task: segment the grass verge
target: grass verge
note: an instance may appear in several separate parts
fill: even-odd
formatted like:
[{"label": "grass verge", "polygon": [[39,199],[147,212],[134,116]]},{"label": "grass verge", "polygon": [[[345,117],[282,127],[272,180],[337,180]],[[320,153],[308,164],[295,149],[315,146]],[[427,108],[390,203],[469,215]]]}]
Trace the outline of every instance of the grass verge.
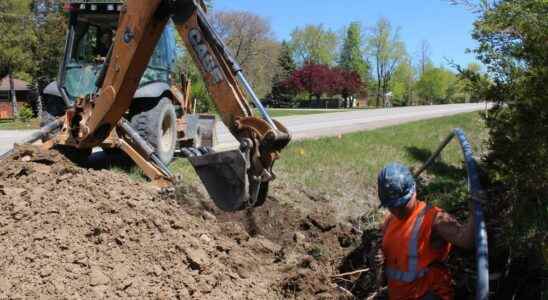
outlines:
[{"label": "grass verge", "polygon": [[[354,133],[332,138],[326,138],[292,143],[283,154],[276,167],[282,180],[317,191],[338,202],[343,214],[352,215],[356,213],[356,207],[377,207],[376,186],[376,176],[382,167],[392,161],[397,161],[413,167],[418,167],[426,160],[453,128],[460,127],[466,132],[476,154],[481,153],[484,139],[487,133],[479,113],[468,113],[454,116],[410,123],[366,132]],[[442,160],[424,173],[419,191],[421,197],[443,204],[461,196],[466,190],[465,172],[462,165],[462,155],[458,142],[453,141],[442,154]]]},{"label": "grass verge", "polygon": [[25,122],[18,120],[1,120],[0,123],[0,130],[17,130],[34,129],[38,129],[39,127],[39,123],[40,123],[39,119],[32,119],[32,120]]},{"label": "grass verge", "polygon": [[[273,182],[272,193],[284,193],[291,202],[291,193],[295,191],[312,193],[335,204],[338,214],[343,217],[355,217],[377,207],[376,184],[376,177],[380,169],[386,164],[392,161],[398,161],[413,167],[418,167],[426,160],[453,128],[459,127],[464,130],[473,146],[474,152],[478,156],[483,150],[483,142],[488,134],[479,113],[467,113],[453,116],[405,124],[364,132],[348,134],[339,137],[293,142],[283,151],[281,159],[276,163],[275,170],[279,178]],[[450,211],[463,205],[466,194],[466,174],[462,164],[462,154],[458,143],[455,139],[442,153],[442,159],[426,171],[419,182],[419,197],[442,206]],[[188,162],[178,158],[170,167],[176,173],[181,174],[185,181],[195,183],[198,179]]]}]

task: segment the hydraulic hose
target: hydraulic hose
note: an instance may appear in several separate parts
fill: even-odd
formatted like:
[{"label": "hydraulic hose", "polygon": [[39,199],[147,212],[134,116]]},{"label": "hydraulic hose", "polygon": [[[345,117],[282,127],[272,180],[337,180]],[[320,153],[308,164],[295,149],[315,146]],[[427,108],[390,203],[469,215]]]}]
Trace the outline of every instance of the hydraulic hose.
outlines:
[{"label": "hydraulic hose", "polygon": [[468,189],[473,203],[475,222],[476,267],[477,275],[476,300],[487,300],[489,295],[489,281],[488,258],[488,249],[487,234],[483,211],[479,200],[483,191],[479,178],[477,163],[473,157],[472,148],[462,129],[457,128],[453,130],[421,168],[414,175],[418,176],[435,160],[454,137],[458,139],[462,150],[467,172],[468,184]]}]

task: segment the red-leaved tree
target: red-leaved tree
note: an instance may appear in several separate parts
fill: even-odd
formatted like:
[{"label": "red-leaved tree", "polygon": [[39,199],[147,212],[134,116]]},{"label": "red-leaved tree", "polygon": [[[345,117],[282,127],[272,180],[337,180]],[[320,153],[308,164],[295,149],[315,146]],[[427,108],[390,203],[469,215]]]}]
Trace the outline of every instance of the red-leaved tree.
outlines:
[{"label": "red-leaved tree", "polygon": [[341,95],[345,99],[351,96],[359,93],[363,83],[358,73],[357,72],[344,69],[340,68],[334,68],[332,70],[334,81],[333,79],[331,95]]},{"label": "red-leaved tree", "polygon": [[318,100],[324,94],[331,94],[333,86],[334,75],[331,69],[326,65],[307,63],[300,69],[296,70],[292,75],[290,79],[291,84],[299,91],[303,91],[308,92],[311,96],[315,96]]},{"label": "red-leaved tree", "polygon": [[282,82],[281,86],[286,89],[301,92],[307,92],[319,100],[324,93],[331,96],[340,95],[345,99],[352,95],[359,93],[362,83],[360,76],[356,72],[347,70],[340,68],[331,68],[327,65],[313,64],[309,63],[294,72],[288,81]]}]

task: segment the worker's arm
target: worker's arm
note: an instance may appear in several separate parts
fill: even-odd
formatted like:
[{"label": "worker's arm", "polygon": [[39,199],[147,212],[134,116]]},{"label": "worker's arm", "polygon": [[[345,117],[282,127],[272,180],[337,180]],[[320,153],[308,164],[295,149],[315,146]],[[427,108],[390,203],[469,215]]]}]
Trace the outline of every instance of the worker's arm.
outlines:
[{"label": "worker's arm", "polygon": [[465,224],[462,224],[451,215],[444,211],[441,211],[436,214],[433,224],[433,231],[436,236],[458,247],[466,249],[472,249],[474,246],[474,229],[475,219],[474,212],[470,204],[470,214],[468,219]]}]

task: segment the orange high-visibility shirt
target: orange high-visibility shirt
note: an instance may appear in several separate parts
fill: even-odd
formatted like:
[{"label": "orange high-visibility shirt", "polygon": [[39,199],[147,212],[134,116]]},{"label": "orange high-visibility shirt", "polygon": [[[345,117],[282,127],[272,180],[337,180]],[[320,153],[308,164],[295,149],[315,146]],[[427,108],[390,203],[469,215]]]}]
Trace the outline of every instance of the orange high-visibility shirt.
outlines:
[{"label": "orange high-visibility shirt", "polygon": [[420,299],[430,291],[444,300],[453,298],[453,290],[451,284],[451,276],[448,269],[439,265],[447,259],[451,245],[447,242],[439,249],[435,249],[431,244],[432,225],[436,214],[442,209],[427,206],[425,202],[417,201],[415,208],[406,218],[401,220],[392,216],[388,220],[384,232],[382,249],[385,257],[385,273],[388,279],[389,298],[395,300]]}]

